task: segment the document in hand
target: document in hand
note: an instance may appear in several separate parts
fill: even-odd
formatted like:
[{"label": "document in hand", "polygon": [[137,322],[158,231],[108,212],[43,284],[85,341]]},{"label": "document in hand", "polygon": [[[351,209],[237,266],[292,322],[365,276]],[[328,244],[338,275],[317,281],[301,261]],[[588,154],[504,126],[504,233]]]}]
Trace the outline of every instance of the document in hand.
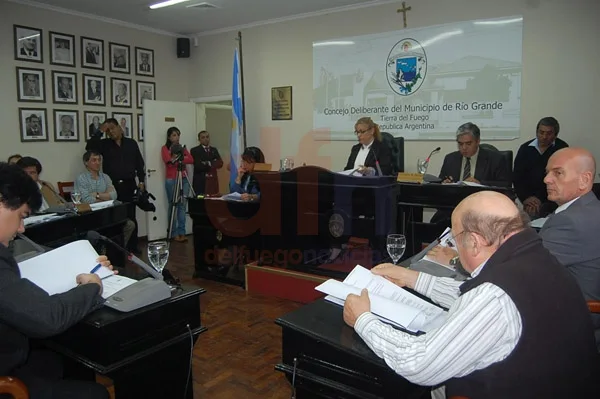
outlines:
[{"label": "document in hand", "polygon": [[[440,241],[439,245],[443,247],[449,247],[456,248],[456,244],[450,230],[450,228],[446,228],[440,237]],[[423,258],[423,260],[436,264],[450,270],[454,271],[455,269],[454,267],[440,263],[426,255]]]},{"label": "document in hand", "polygon": [[382,277],[373,274],[358,264],[342,283],[332,279],[316,287],[315,289],[328,295],[325,299],[338,304],[343,305],[348,294],[360,295],[363,288],[367,288],[371,304],[371,312],[378,316],[382,321],[405,329],[412,332],[422,331],[427,332],[443,324],[446,314],[444,310],[412,294]]},{"label": "document in hand", "polygon": [[[92,246],[87,240],[80,240],[68,244],[19,263],[19,268],[21,273],[21,277],[29,280],[47,292],[51,295],[67,291],[77,286],[76,279],[76,275],[84,273],[89,273],[98,264],[97,260],[98,254]],[[96,273],[101,279],[112,276],[113,272],[107,268],[101,267]]]},{"label": "document in hand", "polygon": [[236,192],[234,192],[222,196],[221,198],[222,200],[231,201],[242,201],[241,198],[241,194]]}]

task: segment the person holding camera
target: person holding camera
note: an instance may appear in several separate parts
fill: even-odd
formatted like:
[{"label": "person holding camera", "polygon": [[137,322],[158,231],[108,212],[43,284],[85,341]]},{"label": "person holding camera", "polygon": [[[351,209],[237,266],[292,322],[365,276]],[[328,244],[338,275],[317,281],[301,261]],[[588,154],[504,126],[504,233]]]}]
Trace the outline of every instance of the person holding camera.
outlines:
[{"label": "person holding camera", "polygon": [[[86,151],[93,151],[101,155],[103,160],[103,172],[110,177],[117,193],[117,199],[122,202],[134,202],[136,190],[144,190],[145,173],[144,168],[144,161],[136,141],[130,138],[125,137],[122,129],[117,120],[113,118],[109,118],[100,126],[100,130],[92,135],[86,146]],[[136,206],[129,206],[128,211],[128,218],[134,221],[136,227],[126,247],[135,254],[141,254],[138,245]],[[103,133],[107,134],[108,138],[102,138]],[[139,181],[136,183],[136,176]]]},{"label": "person holding camera", "polygon": [[181,133],[177,127],[170,127],[167,131],[167,137],[165,145],[162,147],[161,152],[162,159],[166,166],[166,177],[165,184],[169,205],[169,224],[171,221],[171,212],[173,212],[175,190],[177,187],[177,174],[180,169],[182,173],[181,181],[183,193],[179,201],[175,204],[177,211],[176,216],[171,227],[171,239],[177,242],[183,242],[187,241],[186,234],[186,216],[185,201],[189,193],[189,185],[185,164],[193,164],[194,160],[188,150],[180,144],[180,139]]}]

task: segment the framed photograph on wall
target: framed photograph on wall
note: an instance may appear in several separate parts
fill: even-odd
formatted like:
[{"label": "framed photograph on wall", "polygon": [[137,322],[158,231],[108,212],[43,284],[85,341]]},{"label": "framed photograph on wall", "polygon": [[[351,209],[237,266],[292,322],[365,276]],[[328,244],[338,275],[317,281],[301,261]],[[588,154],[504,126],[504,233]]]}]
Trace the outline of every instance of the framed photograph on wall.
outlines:
[{"label": "framed photograph on wall", "polygon": [[154,77],[154,51],[150,49],[135,47],[135,55],[136,75]]},{"label": "framed photograph on wall", "polygon": [[127,79],[111,78],[111,103],[113,107],[131,107],[132,100],[131,87],[131,80]]},{"label": "framed photograph on wall", "polygon": [[137,114],[137,121],[138,119],[137,128],[138,140],[139,142],[143,142],[144,138],[143,119],[143,114]]},{"label": "framed photograph on wall", "polygon": [[75,67],[75,36],[72,35],[54,32],[49,32],[50,58],[50,64]]},{"label": "framed photograph on wall", "polygon": [[95,105],[106,106],[105,94],[106,96],[105,83],[105,76],[100,76],[82,74],[83,94],[83,105]]},{"label": "framed photograph on wall", "polygon": [[133,113],[112,113],[112,117],[117,120],[124,133],[124,137],[133,138],[133,128],[132,119]]},{"label": "framed photograph on wall", "polygon": [[95,39],[87,37],[81,37],[81,46],[80,50],[81,58],[81,63],[82,67],[86,68],[104,70],[104,41],[99,39]]},{"label": "framed photograph on wall", "polygon": [[155,93],[155,83],[149,82],[137,81],[137,104],[138,108],[142,108],[143,104],[143,100],[147,99],[150,100],[156,100]]},{"label": "framed photograph on wall", "polygon": [[28,61],[42,63],[43,61],[43,50],[42,29],[35,28],[17,25],[13,25],[14,37],[13,36],[14,44],[14,54],[16,60]]},{"label": "framed photograph on wall", "polygon": [[52,71],[53,93],[53,103],[78,104],[77,93],[77,77],[75,73],[69,73],[56,71]]},{"label": "framed photograph on wall", "polygon": [[88,141],[93,133],[100,131],[100,126],[107,118],[107,112],[96,112],[84,111],[85,133],[85,141]]},{"label": "framed photograph on wall", "polygon": [[17,67],[16,72],[18,100],[20,102],[45,102],[45,80],[44,78],[45,74],[44,70],[40,69],[26,68]]},{"label": "framed photograph on wall", "polygon": [[20,134],[21,138],[21,142],[27,142],[48,141],[48,128],[46,114],[46,109],[24,108],[19,108]]},{"label": "framed photograph on wall", "polygon": [[54,111],[54,141],[60,142],[61,141],[68,141],[79,142],[79,138],[78,111],[72,110],[55,110]]},{"label": "framed photograph on wall", "polygon": [[109,52],[110,72],[114,72],[130,74],[130,46],[111,42],[109,44]]}]

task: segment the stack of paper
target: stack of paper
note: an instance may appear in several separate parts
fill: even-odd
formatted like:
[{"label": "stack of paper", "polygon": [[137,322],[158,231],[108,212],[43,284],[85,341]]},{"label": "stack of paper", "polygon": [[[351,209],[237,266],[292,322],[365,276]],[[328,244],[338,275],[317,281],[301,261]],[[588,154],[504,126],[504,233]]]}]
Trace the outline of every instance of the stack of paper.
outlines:
[{"label": "stack of paper", "polygon": [[114,205],[114,200],[110,200],[106,201],[98,202],[90,204],[90,208],[94,211],[110,207]]},{"label": "stack of paper", "polygon": [[62,215],[58,215],[57,213],[51,213],[49,214],[44,214],[32,216],[30,216],[24,219],[24,226],[28,226],[33,224],[40,223],[52,220],[58,218],[62,217]]},{"label": "stack of paper", "polygon": [[241,196],[241,194],[236,192],[232,192],[234,193],[227,194],[222,196],[221,198],[222,200],[231,201],[242,201]]},{"label": "stack of paper", "polygon": [[371,306],[371,312],[378,316],[382,321],[401,327],[409,331],[416,332],[420,331],[427,332],[440,326],[445,320],[446,312],[442,309],[412,294],[382,277],[373,274],[358,264],[342,283],[332,279],[320,285],[315,289],[328,295],[325,299],[343,306],[347,295],[352,294],[360,295],[363,288],[368,290]]}]

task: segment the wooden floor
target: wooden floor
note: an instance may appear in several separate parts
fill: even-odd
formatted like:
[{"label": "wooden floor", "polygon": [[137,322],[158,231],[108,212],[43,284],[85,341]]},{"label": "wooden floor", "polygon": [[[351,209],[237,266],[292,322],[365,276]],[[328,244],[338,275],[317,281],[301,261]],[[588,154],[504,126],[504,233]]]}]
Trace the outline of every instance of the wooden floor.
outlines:
[{"label": "wooden floor", "polygon": [[276,318],[303,305],[285,300],[246,294],[243,288],[201,279],[193,279],[193,244],[191,239],[186,243],[172,243],[170,250],[170,255],[167,268],[184,283],[197,285],[208,290],[201,297],[202,324],[209,329],[200,335],[194,349],[193,368],[194,398],[227,399],[235,398],[254,399],[278,399],[289,398],[291,394],[288,382],[282,374],[274,370],[274,365],[281,360],[281,329],[273,322]]}]

